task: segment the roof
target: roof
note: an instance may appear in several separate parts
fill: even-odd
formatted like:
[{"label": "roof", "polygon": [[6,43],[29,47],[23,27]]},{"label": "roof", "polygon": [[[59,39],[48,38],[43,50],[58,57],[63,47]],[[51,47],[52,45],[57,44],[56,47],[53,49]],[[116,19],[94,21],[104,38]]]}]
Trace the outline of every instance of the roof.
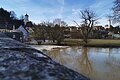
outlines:
[{"label": "roof", "polygon": [[20,31],[24,33],[29,33],[27,29],[25,27],[21,26],[17,29]]},{"label": "roof", "polygon": [[31,21],[30,21],[28,22],[27,22],[25,26],[28,27],[32,27],[33,25]]},{"label": "roof", "polygon": [[27,16],[28,16],[28,14],[24,15]]}]

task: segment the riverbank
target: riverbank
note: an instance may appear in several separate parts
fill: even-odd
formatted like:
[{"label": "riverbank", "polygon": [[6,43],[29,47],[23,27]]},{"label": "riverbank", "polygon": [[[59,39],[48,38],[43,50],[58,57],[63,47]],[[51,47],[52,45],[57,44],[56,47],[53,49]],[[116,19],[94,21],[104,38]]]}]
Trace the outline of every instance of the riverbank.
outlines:
[{"label": "riverbank", "polygon": [[81,40],[83,39],[65,39],[62,44],[70,46],[79,46],[79,45],[91,47],[120,47],[120,39],[113,40],[111,39],[89,39],[89,41],[87,45],[85,45],[83,41]]},{"label": "riverbank", "polygon": [[[66,40],[62,41],[60,45],[56,44],[58,43],[48,42],[43,42],[39,44],[35,44],[35,45],[51,45],[62,46],[79,46],[92,47],[116,47],[114,48],[120,47],[120,39],[90,39],[88,40],[88,44],[87,45],[81,40],[83,39],[64,39]],[[34,45],[34,44],[26,43],[26,44],[30,45]]]}]

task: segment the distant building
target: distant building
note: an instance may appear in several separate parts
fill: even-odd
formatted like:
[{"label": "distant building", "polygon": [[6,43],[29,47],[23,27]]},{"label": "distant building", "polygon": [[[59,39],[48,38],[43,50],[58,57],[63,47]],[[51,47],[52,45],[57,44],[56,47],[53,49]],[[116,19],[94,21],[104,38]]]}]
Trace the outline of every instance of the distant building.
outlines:
[{"label": "distant building", "polygon": [[108,29],[110,28],[110,25],[104,25],[106,26],[103,28]]},{"label": "distant building", "polygon": [[17,31],[15,32],[4,32],[6,36],[7,36],[18,41],[23,42],[23,34],[21,32]]},{"label": "distant building", "polygon": [[21,25],[18,29],[21,33],[22,31],[23,37],[23,41],[28,41],[29,35],[29,33],[24,26]]},{"label": "distant building", "polygon": [[13,28],[13,25],[11,24],[0,24],[0,32],[11,32]]},{"label": "distant building", "polygon": [[32,34],[33,30],[31,28],[33,25],[31,21],[29,21],[29,17],[28,14],[26,14],[24,20],[24,25],[22,25],[17,29],[23,33],[23,40],[25,41],[29,41],[30,35],[31,32]]},{"label": "distant building", "polygon": [[[20,20],[8,21],[10,20],[6,21],[1,18],[0,21],[0,32],[4,33],[8,36],[12,38],[20,41],[20,40],[24,41],[28,41],[30,36],[30,33],[34,31],[30,28],[33,26],[33,25],[31,21],[29,21],[29,16],[27,13],[24,17],[24,18],[23,22],[22,20]],[[9,12],[11,13],[10,17],[13,17],[14,13],[13,11]]]},{"label": "distant building", "polygon": [[6,24],[0,24],[0,32],[5,34],[5,35],[18,41],[22,41],[21,42],[23,41],[23,37],[21,32],[14,28],[16,27],[11,24],[7,24],[7,27]]},{"label": "distant building", "polygon": [[29,23],[29,18],[28,14],[26,14],[24,20],[24,22],[25,26],[28,21]]},{"label": "distant building", "polygon": [[95,26],[94,25],[93,30],[102,30],[103,28],[101,25],[99,26]]}]

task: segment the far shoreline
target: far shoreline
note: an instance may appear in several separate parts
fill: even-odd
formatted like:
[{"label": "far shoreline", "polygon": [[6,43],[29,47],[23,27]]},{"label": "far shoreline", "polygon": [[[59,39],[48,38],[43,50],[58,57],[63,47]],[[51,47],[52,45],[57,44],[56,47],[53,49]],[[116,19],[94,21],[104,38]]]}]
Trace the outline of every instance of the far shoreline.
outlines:
[{"label": "far shoreline", "polygon": [[120,39],[89,39],[88,42],[89,40],[88,44],[86,44],[81,40],[83,39],[67,39],[63,41],[65,42],[64,43],[69,45],[73,45],[76,46],[74,45],[79,46],[92,47],[104,47],[102,48],[107,47],[114,48],[112,47],[116,48],[120,47]]},{"label": "far shoreline", "polygon": [[89,41],[87,45],[83,43],[85,42],[82,41],[82,39],[65,39],[62,43],[58,45],[59,44],[53,43],[47,43],[35,44],[31,44],[27,43],[30,45],[50,45],[63,46],[79,46],[88,47],[92,47],[105,48],[120,48],[120,39],[89,39]]}]

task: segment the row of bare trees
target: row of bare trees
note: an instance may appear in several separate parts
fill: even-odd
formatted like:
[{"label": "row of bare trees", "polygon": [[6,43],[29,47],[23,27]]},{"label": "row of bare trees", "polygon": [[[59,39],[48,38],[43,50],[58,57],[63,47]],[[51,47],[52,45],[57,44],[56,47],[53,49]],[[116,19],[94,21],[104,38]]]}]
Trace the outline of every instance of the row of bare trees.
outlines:
[{"label": "row of bare trees", "polygon": [[[45,22],[44,23],[36,25],[34,25],[33,30],[34,30],[33,37],[36,39],[41,39],[45,42],[46,39],[52,40],[54,44],[56,42],[58,43],[56,44],[61,44],[61,43],[64,39],[64,32],[61,27],[60,25],[54,25],[53,23]],[[81,28],[80,32],[81,36],[82,36],[83,40],[85,43],[86,45],[88,42],[88,40],[90,36],[92,29],[94,25],[97,20],[96,14],[94,13],[95,12],[89,9],[86,9],[80,12],[82,14],[80,14],[82,21],[82,25],[78,24],[75,20],[74,22],[79,26],[77,27],[81,27],[80,30]]]},{"label": "row of bare trees", "polygon": [[33,37],[34,38],[38,40],[43,40],[45,43],[45,40],[52,40],[53,43],[61,44],[61,42],[62,42],[64,38],[63,31],[60,27],[60,25],[54,25],[46,24],[42,24],[40,25],[34,25],[34,27],[32,28],[34,31],[32,35]]},{"label": "row of bare trees", "polygon": [[[82,36],[82,38],[86,45],[87,43],[88,45],[88,40],[95,24],[97,23],[98,17],[97,17],[95,12],[89,9],[85,9],[81,11],[80,12],[80,18],[82,21],[80,25],[77,21],[74,21],[78,27],[81,27],[80,33]],[[59,45],[64,38],[63,33],[63,32],[60,27],[60,25],[58,25],[52,26],[48,24],[46,25],[42,25],[41,24],[42,28],[43,29],[39,30],[41,28],[40,25],[37,25],[34,30],[35,32],[34,34],[38,36],[42,36],[40,37],[45,41],[46,36],[45,38],[46,34],[48,36],[46,37],[50,39],[53,40],[54,43],[56,40]],[[113,16],[111,17],[112,19],[113,20],[118,23],[120,22],[120,0],[115,0],[114,3],[113,12]],[[38,33],[39,31],[39,35]],[[36,29],[37,28],[39,29]]]}]

